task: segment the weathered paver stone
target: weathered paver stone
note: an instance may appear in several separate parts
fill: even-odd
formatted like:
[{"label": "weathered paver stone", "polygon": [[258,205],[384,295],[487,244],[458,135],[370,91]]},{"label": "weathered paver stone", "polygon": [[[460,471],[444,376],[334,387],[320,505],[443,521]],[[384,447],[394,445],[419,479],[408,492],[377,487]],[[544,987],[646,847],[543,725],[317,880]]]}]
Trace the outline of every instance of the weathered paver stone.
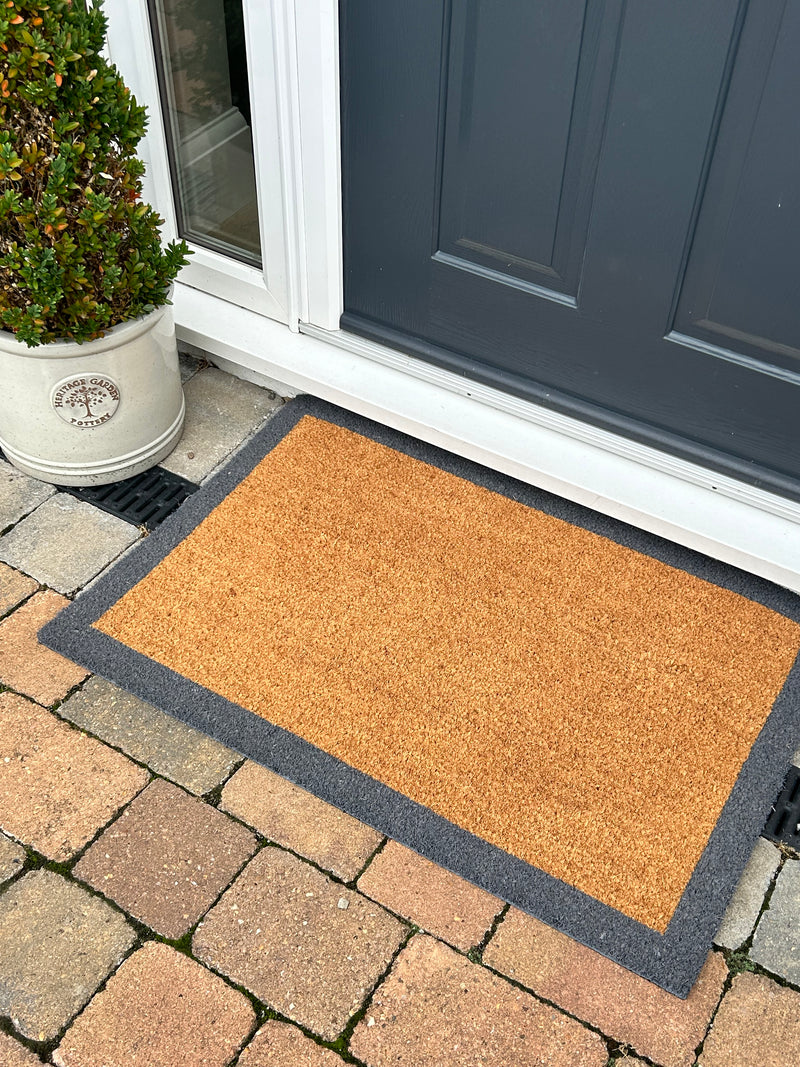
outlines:
[{"label": "weathered paver stone", "polygon": [[20,522],[0,540],[0,559],[32,576],[38,581],[66,594],[73,593],[87,583],[139,538],[139,532],[136,527],[67,494],[59,493],[49,498],[33,513]]},{"label": "weathered paver stone", "polygon": [[60,861],[68,860],[85,845],[105,823],[147,783],[149,774],[116,751],[60,721],[51,713],[15,694],[3,693],[0,699],[0,829],[35,849],[50,859]]},{"label": "weathered paver stone", "polygon": [[800,860],[787,860],[779,876],[767,910],[760,919],[749,955],[754,960],[770,971],[781,976],[794,984],[800,984]]},{"label": "weathered paver stone", "polygon": [[200,965],[166,945],[149,941],[126,961],[66,1033],[52,1059],[58,1067],[179,1067],[227,1067],[257,1021],[249,1000]]},{"label": "weathered paver stone", "polygon": [[86,678],[89,672],[40,644],[37,637],[39,629],[54,617],[70,602],[52,591],[43,591],[38,593],[0,623],[0,683],[18,691],[45,705],[50,705],[65,696],[67,692]]},{"label": "weathered paver stone", "polygon": [[0,617],[13,609],[38,588],[36,581],[0,562]]},{"label": "weathered paver stone", "polygon": [[736,949],[749,937],[752,932],[761,909],[765,895],[780,862],[780,853],[776,846],[760,837],[755,847],[724,916],[717,934],[714,939],[714,944],[731,949]]},{"label": "weathered paver stone", "polygon": [[74,868],[74,874],[106,895],[126,911],[166,938],[178,939],[197,922],[258,846],[255,836],[219,811],[186,793],[173,784],[157,779],[150,784],[94,843]]},{"label": "weathered paver stone", "polygon": [[4,1067],[41,1067],[41,1060],[10,1036],[0,1032],[0,1064]]},{"label": "weathered paver stone", "polygon": [[800,1061],[800,993],[781,987],[764,976],[745,972],[736,976],[730,990],[724,997],[698,1062],[699,1067],[795,1067]]},{"label": "weathered paver stone", "polygon": [[0,883],[7,881],[21,870],[25,861],[25,853],[23,848],[0,833]]},{"label": "weathered paver stone", "polygon": [[496,1067],[605,1067],[608,1052],[599,1036],[428,936],[415,936],[396,960],[387,979],[377,989],[363,1019],[357,1025],[350,1043],[350,1051],[370,1067],[386,1067],[400,1063],[405,1067],[430,1067],[448,1064],[481,1064]]},{"label": "weathered paver stone", "polygon": [[26,476],[8,463],[0,460],[0,532],[18,521],[31,512],[56,492],[53,486]]},{"label": "weathered paver stone", "polygon": [[201,795],[214,788],[228,776],[241,757],[231,749],[103,679],[94,676],[59,708],[59,715],[121,749],[132,757],[146,764],[155,772],[175,782],[194,794]]},{"label": "weathered paver stone", "polygon": [[322,1047],[291,1025],[275,1020],[268,1020],[240,1055],[237,1067],[341,1067],[343,1060],[334,1052]]},{"label": "weathered paver stone", "polygon": [[693,989],[684,1001],[516,909],[510,909],[483,954],[484,962],[605,1033],[664,1067],[689,1067],[694,1061],[694,1051],[704,1035],[710,1018],[718,1003],[728,970],[721,954],[710,954]]},{"label": "weathered paver stone", "polygon": [[374,859],[358,882],[358,890],[436,936],[465,951],[477,945],[483,940],[493,921],[504,905],[501,900],[395,842],[389,842],[384,850]]},{"label": "weathered paver stone", "polygon": [[135,934],[122,916],[103,901],[56,874],[44,869],[27,873],[0,897],[0,1015],[10,1016],[14,1026],[24,1037],[39,1041],[51,1040],[84,1005],[134,943]]},{"label": "weathered paver stone", "polygon": [[333,882],[310,865],[277,848],[269,846],[257,855],[201,923],[192,941],[196,956],[256,995],[261,1001],[329,1041],[336,1037],[361,1005],[406,936],[406,927],[370,900]]},{"label": "weathered paver stone", "polygon": [[296,852],[346,881],[356,876],[383,839],[379,833],[347,814],[317,798],[256,763],[247,761],[233,776],[223,789],[220,806],[253,827],[269,839]]},{"label": "weathered paver stone", "polygon": [[187,411],[183,435],[174,452],[161,462],[161,466],[196,483],[202,480],[239,445],[259,427],[266,417],[283,403],[274,393],[253,384],[231,376],[215,368],[204,368],[184,384]]}]

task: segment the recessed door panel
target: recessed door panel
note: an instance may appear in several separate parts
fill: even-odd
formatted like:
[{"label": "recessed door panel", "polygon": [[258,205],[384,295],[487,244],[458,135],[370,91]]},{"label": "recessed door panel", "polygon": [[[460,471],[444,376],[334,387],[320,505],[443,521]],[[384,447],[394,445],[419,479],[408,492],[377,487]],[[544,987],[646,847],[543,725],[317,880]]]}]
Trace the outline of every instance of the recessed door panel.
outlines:
[{"label": "recessed door panel", "polygon": [[[557,8],[524,0],[454,0],[446,11],[444,79],[440,125],[442,170],[439,185],[437,250],[463,269],[485,268],[512,283],[524,282],[576,298],[618,24],[619,5],[598,0],[564,0]],[[518,115],[519,123],[497,122],[497,115]]]},{"label": "recessed door panel", "polygon": [[800,374],[800,277],[797,266],[800,231],[800,126],[791,103],[798,90],[798,43],[800,39],[800,4],[776,5],[763,12],[747,49],[739,58],[725,103],[676,316],[675,329],[680,333]]}]

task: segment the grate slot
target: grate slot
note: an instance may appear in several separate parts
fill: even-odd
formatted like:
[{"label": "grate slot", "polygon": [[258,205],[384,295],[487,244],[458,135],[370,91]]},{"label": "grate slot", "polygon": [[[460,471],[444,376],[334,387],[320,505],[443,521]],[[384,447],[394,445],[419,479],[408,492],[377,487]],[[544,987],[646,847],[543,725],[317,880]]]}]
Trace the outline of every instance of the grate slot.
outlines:
[{"label": "grate slot", "polygon": [[776,843],[786,845],[800,852],[800,768],[792,765],[765,826],[763,836]]},{"label": "grate slot", "polygon": [[66,492],[132,524],[152,529],[169,517],[189,496],[197,490],[198,486],[179,476],[161,468],[156,467],[130,479],[101,486],[79,487],[59,487],[61,492]]}]

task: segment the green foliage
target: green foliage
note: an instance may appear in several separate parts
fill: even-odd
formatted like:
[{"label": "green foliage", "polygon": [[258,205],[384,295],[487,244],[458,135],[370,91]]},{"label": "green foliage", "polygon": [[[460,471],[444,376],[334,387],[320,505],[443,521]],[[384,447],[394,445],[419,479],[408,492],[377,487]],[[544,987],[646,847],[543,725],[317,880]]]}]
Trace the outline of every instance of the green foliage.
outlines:
[{"label": "green foliage", "polygon": [[735,977],[738,974],[747,971],[754,971],[755,967],[748,955],[746,950],[740,950],[735,952],[731,952],[727,957],[727,964],[731,975]]},{"label": "green foliage", "polygon": [[101,56],[106,24],[98,2],[88,9],[82,0],[0,0],[0,326],[31,347],[58,339],[84,341],[99,337],[109,328],[142,315],[167,302],[168,290],[189,253],[184,241],[162,246],[159,230],[163,220],[141,198],[142,166],[135,149],[145,131],[146,115],[125,86],[117,70]]}]

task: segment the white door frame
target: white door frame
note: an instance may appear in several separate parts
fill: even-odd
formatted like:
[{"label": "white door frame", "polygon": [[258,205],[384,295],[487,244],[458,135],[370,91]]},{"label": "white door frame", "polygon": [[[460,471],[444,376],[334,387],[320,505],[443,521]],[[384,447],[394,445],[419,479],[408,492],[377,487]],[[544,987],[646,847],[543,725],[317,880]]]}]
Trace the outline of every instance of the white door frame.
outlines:
[{"label": "white door frame", "polygon": [[[342,257],[337,0],[244,0],[250,54],[264,57],[264,63],[250,61],[251,94],[258,119],[256,134],[267,284],[248,269],[210,254],[197,255],[176,287],[175,310],[180,337],[211,354],[221,366],[249,379],[283,386],[283,393],[309,392],[496,469],[777,582],[800,592],[800,505],[654,449],[494,390],[390,349],[341,332],[337,327],[342,308]],[[110,51],[139,98],[150,107],[151,123],[144,154],[149,166],[148,195],[165,218],[167,233],[175,233],[170,181],[144,0],[108,0]]]}]

